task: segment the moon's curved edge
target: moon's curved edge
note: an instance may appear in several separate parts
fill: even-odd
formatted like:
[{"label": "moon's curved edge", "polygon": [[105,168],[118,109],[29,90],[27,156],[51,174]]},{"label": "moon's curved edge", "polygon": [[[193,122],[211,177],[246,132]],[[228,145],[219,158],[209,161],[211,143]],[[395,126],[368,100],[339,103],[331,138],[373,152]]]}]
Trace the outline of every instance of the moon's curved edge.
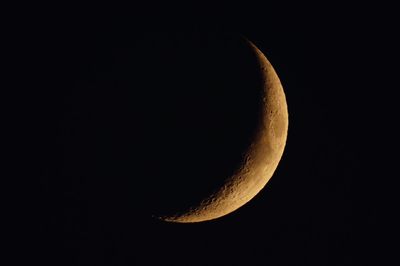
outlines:
[{"label": "moon's curved edge", "polygon": [[254,197],[263,189],[274,173],[282,157],[286,142],[288,129],[288,109],[286,101],[286,97],[280,80],[272,65],[261,51],[249,40],[245,39],[248,44],[256,55],[259,63],[262,74],[263,86],[263,112],[258,131],[247,152],[243,159],[242,165],[233,176],[228,179],[222,188],[205,199],[197,206],[190,209],[182,213],[168,216],[157,217],[158,219],[169,222],[182,223],[192,223],[212,220],[226,215],[238,209],[248,202]]}]

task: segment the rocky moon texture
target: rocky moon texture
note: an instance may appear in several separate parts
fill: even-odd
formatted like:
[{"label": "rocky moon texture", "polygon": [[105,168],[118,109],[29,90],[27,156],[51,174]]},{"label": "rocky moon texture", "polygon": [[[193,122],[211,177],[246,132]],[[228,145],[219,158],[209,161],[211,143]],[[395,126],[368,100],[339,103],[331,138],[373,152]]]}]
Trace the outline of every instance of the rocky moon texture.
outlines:
[{"label": "rocky moon texture", "polygon": [[173,214],[167,216],[159,217],[162,220],[170,222],[187,223],[201,222],[218,218],[230,213],[236,210],[248,202],[262,190],[274,173],[283,154],[287,138],[288,124],[288,110],[284,90],[277,74],[271,64],[260,50],[252,42],[246,41],[257,57],[263,82],[263,95],[262,108],[263,110],[257,132],[246,154],[240,167],[225,183],[220,189],[203,200],[198,206],[194,206],[184,212]]}]

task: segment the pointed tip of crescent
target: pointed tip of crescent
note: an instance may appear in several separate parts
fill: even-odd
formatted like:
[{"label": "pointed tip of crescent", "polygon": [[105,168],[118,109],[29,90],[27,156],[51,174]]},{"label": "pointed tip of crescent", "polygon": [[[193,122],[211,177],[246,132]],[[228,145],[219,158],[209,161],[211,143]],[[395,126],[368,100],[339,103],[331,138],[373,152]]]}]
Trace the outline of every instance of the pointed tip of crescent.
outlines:
[{"label": "pointed tip of crescent", "polygon": [[241,36],[241,39],[247,44],[254,50],[259,51],[257,52],[261,52],[256,46],[256,45],[244,36]]}]

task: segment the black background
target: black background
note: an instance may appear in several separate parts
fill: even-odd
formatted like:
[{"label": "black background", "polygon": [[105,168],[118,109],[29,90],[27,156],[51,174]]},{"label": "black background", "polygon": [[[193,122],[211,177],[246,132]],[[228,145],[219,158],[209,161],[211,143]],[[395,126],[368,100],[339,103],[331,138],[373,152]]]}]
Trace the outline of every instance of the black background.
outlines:
[{"label": "black background", "polygon": [[[301,6],[274,6],[266,4],[257,8],[216,6],[212,8],[188,7],[189,11],[168,11],[163,8],[118,12],[81,11],[79,15],[62,15],[57,12],[16,22],[22,29],[17,47],[22,55],[23,82],[29,84],[25,114],[29,119],[29,134],[25,138],[29,152],[25,153],[34,174],[34,196],[26,198],[30,213],[21,223],[35,236],[22,240],[32,260],[55,265],[353,265],[381,258],[372,247],[380,237],[375,228],[380,207],[376,199],[383,194],[373,182],[385,172],[372,167],[377,161],[382,139],[390,138],[385,115],[394,107],[381,102],[390,89],[384,76],[394,72],[383,61],[392,57],[384,52],[393,44],[389,41],[391,17],[378,8],[369,7]],[[228,175],[252,134],[257,113],[257,89],[256,61],[238,40],[239,35],[245,36],[264,52],[275,68],[285,89],[289,111],[289,133],[286,149],[276,172],[265,188],[250,202],[235,212],[217,220],[196,224],[171,224],[156,220],[150,216],[175,204],[191,205],[179,199],[191,196],[195,200],[216,184],[208,180],[204,188],[202,178],[211,179],[210,173]],[[181,189],[180,185],[194,190]]]}]

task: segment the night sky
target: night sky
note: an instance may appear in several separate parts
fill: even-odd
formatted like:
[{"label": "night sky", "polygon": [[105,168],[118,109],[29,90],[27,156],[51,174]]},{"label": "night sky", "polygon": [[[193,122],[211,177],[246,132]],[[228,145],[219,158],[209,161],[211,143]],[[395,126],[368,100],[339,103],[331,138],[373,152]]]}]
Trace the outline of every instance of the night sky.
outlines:
[{"label": "night sky", "polygon": [[[385,136],[385,132],[371,133],[379,116],[373,109],[381,109],[380,95],[386,90],[377,68],[379,57],[373,50],[382,31],[374,27],[374,18],[356,8],[318,7],[317,13],[303,6],[305,12],[299,12],[298,7],[268,6],[258,8],[236,7],[234,12],[219,6],[210,10],[197,7],[189,8],[196,14],[173,15],[160,9],[147,13],[105,15],[101,13],[89,18],[84,11],[77,17],[52,15],[48,18],[37,17],[34,23],[25,23],[23,48],[28,63],[24,65],[31,88],[29,95],[33,105],[28,114],[33,120],[29,137],[37,186],[29,218],[24,221],[31,223],[37,240],[26,242],[34,261],[56,265],[357,265],[358,255],[371,252],[368,241],[378,236],[369,230],[376,224],[378,204],[374,199],[377,195],[371,192],[377,172],[368,163],[380,144],[370,139]],[[286,95],[289,113],[289,128],[286,149],[275,173],[264,189],[251,201],[235,212],[216,220],[195,224],[175,224],[157,221],[150,215],[185,208],[222,183],[234,170],[254,133],[259,113],[260,78],[254,56],[241,41],[241,35],[253,42],[269,59],[281,79]]]}]

